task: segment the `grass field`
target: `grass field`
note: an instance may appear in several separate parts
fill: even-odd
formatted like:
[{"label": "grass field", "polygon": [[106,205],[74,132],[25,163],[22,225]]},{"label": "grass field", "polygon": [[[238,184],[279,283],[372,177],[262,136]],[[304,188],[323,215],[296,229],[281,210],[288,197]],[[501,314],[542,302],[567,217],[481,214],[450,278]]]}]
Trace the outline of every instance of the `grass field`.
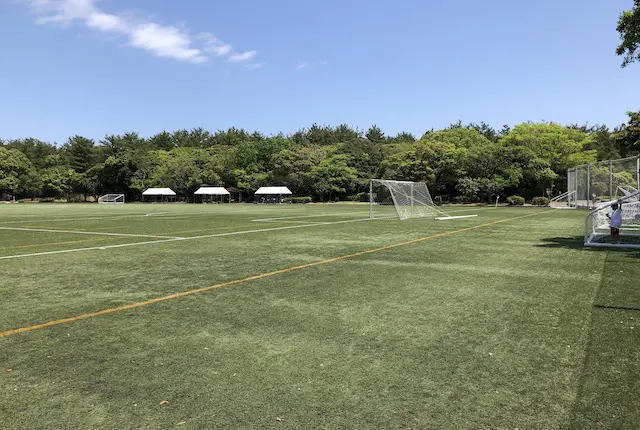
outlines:
[{"label": "grass field", "polygon": [[0,420],[7,429],[276,428],[582,429],[595,428],[637,429],[640,416],[640,253],[583,248],[581,241],[584,212],[528,208],[447,208],[454,214],[478,213],[478,217],[452,221],[414,220],[367,220],[366,205],[151,205],[3,205],[0,210]]}]

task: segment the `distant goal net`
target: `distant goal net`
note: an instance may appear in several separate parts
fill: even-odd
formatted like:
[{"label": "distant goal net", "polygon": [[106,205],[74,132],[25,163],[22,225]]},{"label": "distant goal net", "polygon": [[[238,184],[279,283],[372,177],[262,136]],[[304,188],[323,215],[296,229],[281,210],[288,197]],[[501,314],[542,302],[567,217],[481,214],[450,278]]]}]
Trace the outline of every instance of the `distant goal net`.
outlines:
[{"label": "distant goal net", "polygon": [[98,199],[98,203],[101,204],[124,204],[125,202],[125,195],[123,194],[107,194],[102,196]]},{"label": "distant goal net", "polygon": [[555,197],[550,201],[549,206],[553,208],[560,209],[576,209],[576,191],[569,191]]},{"label": "distant goal net", "polygon": [[402,220],[414,218],[430,218],[440,220],[474,217],[478,215],[452,216],[436,205],[435,205],[428,189],[424,182],[419,182],[384,180],[375,179],[370,181],[369,200],[369,217],[372,219],[381,219],[398,218]]},{"label": "distant goal net", "polygon": [[[640,248],[640,200],[640,191],[636,191],[617,200],[613,200],[602,204],[588,214],[585,221],[585,246],[600,247],[625,248]],[[621,203],[622,213],[622,224],[619,238],[615,239],[611,237],[611,222],[610,218],[613,213],[612,205]]]}]

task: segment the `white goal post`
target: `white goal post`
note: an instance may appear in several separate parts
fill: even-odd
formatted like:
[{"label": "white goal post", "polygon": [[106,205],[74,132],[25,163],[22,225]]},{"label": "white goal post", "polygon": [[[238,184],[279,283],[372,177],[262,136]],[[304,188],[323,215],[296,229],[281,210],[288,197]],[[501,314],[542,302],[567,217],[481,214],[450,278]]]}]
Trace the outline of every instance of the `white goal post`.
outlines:
[{"label": "white goal post", "polygon": [[101,204],[124,204],[125,202],[125,195],[123,194],[107,194],[102,196],[98,199],[98,203]]},{"label": "white goal post", "polygon": [[[640,248],[640,200],[640,191],[636,191],[617,200],[613,200],[602,204],[588,214],[585,220],[585,224],[584,245],[594,247],[629,248]],[[611,238],[610,223],[610,217],[613,211],[612,205],[617,203],[622,209],[622,225],[620,229],[620,236],[616,242]]]},{"label": "white goal post", "polygon": [[474,217],[478,215],[451,216],[435,204],[425,183],[423,182],[399,181],[373,179],[370,181],[369,198],[369,219],[399,218],[401,220],[416,218],[426,217],[438,220],[445,220]]}]

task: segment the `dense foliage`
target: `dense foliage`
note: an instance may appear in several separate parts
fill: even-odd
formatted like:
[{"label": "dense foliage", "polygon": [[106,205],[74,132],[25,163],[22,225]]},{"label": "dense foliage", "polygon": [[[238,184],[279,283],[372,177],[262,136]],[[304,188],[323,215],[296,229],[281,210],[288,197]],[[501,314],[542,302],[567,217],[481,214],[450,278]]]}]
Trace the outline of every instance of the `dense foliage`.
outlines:
[{"label": "dense foliage", "polygon": [[0,141],[0,195],[22,197],[85,198],[113,192],[125,193],[129,201],[140,199],[142,191],[153,186],[173,188],[181,198],[188,198],[202,185],[236,187],[248,195],[263,185],[286,185],[298,196],[311,196],[316,202],[339,199],[360,200],[370,178],[425,181],[439,201],[492,201],[498,196],[520,195],[527,199],[562,192],[566,186],[566,169],[579,164],[640,153],[640,113],[629,113],[629,123],[613,131],[603,126],[565,126],[554,123],[526,123],[497,131],[486,124],[454,124],[443,130],[431,130],[418,139],[407,132],[388,137],[375,125],[365,132],[343,125],[332,127],[314,125],[291,135],[266,136],[233,128],[212,134],[202,128],[161,133],[146,139],[135,133],[107,136],[99,142],[80,136],[74,136],[61,146],[31,138]]},{"label": "dense foliage", "polygon": [[631,63],[638,61],[640,61],[640,0],[634,0],[634,7],[630,10],[624,11],[619,19],[617,29],[620,34],[621,42],[617,49],[617,54],[624,57],[622,66],[625,67]]}]

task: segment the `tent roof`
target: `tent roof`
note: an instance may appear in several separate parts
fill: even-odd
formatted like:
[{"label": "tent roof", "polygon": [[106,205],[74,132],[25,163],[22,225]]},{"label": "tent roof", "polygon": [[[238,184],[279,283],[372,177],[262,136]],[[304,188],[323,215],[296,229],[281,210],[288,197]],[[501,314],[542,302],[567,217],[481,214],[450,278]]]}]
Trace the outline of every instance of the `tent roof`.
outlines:
[{"label": "tent roof", "polygon": [[293,193],[286,187],[280,186],[278,187],[262,187],[256,191],[255,195],[289,195]]},{"label": "tent roof", "polygon": [[175,196],[176,194],[174,191],[169,188],[149,188],[143,192],[143,196]]},{"label": "tent roof", "polygon": [[230,195],[229,191],[222,187],[202,187],[193,194],[198,195]]}]

